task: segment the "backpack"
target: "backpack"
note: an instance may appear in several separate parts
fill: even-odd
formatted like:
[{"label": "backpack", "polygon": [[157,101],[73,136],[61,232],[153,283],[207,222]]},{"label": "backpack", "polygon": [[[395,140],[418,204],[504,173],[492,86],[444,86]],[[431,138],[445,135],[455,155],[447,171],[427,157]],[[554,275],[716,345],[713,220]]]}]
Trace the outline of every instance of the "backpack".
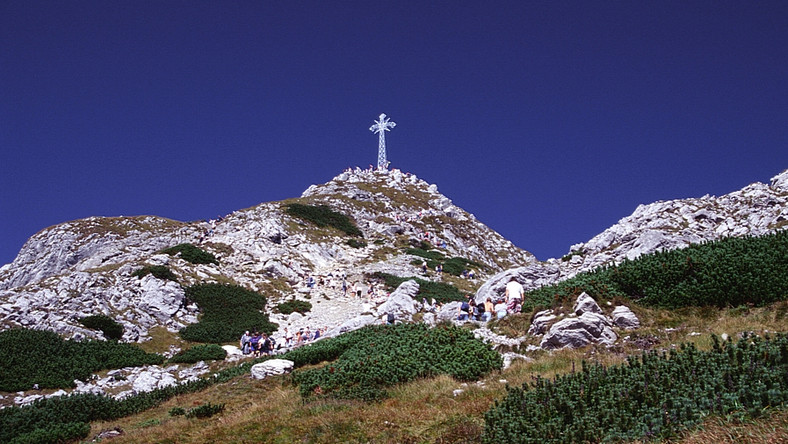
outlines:
[{"label": "backpack", "polygon": [[467,302],[463,302],[461,306],[461,310],[466,312],[469,311],[469,304]]},{"label": "backpack", "polygon": [[395,322],[395,318],[393,314],[389,313],[387,316],[387,321],[389,324],[393,324]]}]

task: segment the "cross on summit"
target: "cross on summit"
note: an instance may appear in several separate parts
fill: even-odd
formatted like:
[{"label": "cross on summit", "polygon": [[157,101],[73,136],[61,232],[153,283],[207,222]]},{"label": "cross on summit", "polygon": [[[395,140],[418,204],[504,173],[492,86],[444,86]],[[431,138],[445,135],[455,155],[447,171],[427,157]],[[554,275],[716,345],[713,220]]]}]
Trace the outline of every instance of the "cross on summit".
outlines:
[{"label": "cross on summit", "polygon": [[378,154],[377,169],[387,169],[388,165],[388,162],[386,158],[385,135],[385,131],[390,131],[390,128],[397,126],[395,122],[389,120],[385,113],[380,113],[379,120],[373,121],[376,123],[370,127],[370,131],[379,134],[379,141]]}]

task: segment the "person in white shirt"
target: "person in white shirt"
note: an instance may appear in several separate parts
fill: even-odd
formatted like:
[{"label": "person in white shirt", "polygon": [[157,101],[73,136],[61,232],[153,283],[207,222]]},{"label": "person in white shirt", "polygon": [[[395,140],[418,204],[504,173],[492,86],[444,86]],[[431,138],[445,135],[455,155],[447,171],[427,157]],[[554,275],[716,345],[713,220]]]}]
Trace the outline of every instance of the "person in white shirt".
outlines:
[{"label": "person in white shirt", "polygon": [[524,287],[512,277],[506,285],[505,296],[506,296],[507,308],[508,313],[516,313],[520,312],[524,293]]}]

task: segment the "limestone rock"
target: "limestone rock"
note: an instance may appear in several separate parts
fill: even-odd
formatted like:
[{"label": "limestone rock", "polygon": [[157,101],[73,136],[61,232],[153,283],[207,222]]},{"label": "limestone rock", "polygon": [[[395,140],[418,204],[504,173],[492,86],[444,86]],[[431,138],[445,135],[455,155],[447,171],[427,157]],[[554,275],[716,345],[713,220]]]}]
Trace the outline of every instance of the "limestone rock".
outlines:
[{"label": "limestone rock", "polygon": [[603,314],[602,310],[593,298],[584,292],[579,295],[573,308],[573,312],[577,315],[581,315],[586,312],[594,313],[599,314]]},{"label": "limestone rock", "polygon": [[577,348],[585,346],[593,342],[609,345],[613,344],[617,338],[616,334],[611,328],[611,322],[602,315],[585,311],[581,316],[566,318],[553,324],[548,332],[541,341],[540,346],[545,349],[554,349],[568,347],[573,348]]},{"label": "limestone rock", "polygon": [[545,333],[550,322],[551,322],[557,318],[557,316],[553,314],[552,310],[548,309],[536,313],[529,327],[528,334],[531,335],[541,335]]},{"label": "limestone rock", "polygon": [[272,359],[256,364],[251,367],[251,374],[254,379],[263,379],[269,376],[280,375],[288,373],[292,371],[294,367],[294,362],[289,360],[281,359]]},{"label": "limestone rock", "polygon": [[625,306],[616,306],[611,315],[612,320],[615,325],[621,328],[626,329],[636,329],[640,327],[640,322],[636,315],[629,308]]},{"label": "limestone rock", "polygon": [[419,290],[419,284],[414,280],[402,282],[396,290],[391,293],[386,301],[378,308],[378,312],[382,314],[392,314],[396,320],[410,320],[414,314],[418,312],[420,304],[413,299],[417,294]]}]

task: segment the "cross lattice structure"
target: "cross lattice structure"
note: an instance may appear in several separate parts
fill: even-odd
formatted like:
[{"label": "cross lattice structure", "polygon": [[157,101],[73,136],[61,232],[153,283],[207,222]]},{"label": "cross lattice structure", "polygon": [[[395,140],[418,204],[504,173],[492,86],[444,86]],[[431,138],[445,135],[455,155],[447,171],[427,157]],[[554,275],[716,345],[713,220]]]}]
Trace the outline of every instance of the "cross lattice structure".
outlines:
[{"label": "cross lattice structure", "polygon": [[385,132],[396,126],[396,123],[390,120],[385,113],[380,113],[379,120],[373,121],[376,123],[370,127],[370,131],[379,134],[378,159],[377,164],[377,169],[387,169],[388,163],[386,156]]}]

